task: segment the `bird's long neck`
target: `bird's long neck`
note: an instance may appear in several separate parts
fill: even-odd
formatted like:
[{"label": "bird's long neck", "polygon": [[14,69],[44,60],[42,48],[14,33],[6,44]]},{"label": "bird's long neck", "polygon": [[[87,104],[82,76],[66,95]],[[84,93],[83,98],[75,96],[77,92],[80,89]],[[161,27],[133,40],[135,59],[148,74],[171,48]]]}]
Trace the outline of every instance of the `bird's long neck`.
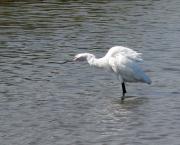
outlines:
[{"label": "bird's long neck", "polygon": [[92,66],[94,66],[100,68],[106,68],[107,66],[107,62],[105,57],[100,58],[96,58],[93,54],[92,57],[87,57],[87,62]]}]

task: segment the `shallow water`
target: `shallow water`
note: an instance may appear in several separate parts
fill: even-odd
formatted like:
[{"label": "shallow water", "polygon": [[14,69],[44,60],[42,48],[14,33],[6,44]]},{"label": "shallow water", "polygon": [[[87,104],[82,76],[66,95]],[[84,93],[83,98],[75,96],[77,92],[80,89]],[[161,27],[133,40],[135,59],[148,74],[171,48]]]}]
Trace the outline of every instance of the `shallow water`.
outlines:
[{"label": "shallow water", "polygon": [[[79,1],[57,0],[35,1],[29,2],[20,0],[15,2],[0,2],[0,117],[0,140],[2,145],[48,145],[52,144],[73,145],[145,145],[179,145],[180,141],[180,106],[180,81],[179,77],[180,53],[179,49],[180,43],[180,2],[176,0],[171,1],[167,0],[124,0],[116,1],[102,0],[101,2],[93,1]],[[127,84],[128,97],[123,104],[120,100],[121,92],[121,86],[114,76],[99,69],[91,68],[85,63],[74,63],[60,64],[59,62],[72,58],[76,53],[83,52],[90,52],[95,54],[99,57],[104,55],[110,47],[115,45],[121,45],[130,47],[142,53],[145,63],[141,65],[153,81],[152,85],[140,84]]]}]

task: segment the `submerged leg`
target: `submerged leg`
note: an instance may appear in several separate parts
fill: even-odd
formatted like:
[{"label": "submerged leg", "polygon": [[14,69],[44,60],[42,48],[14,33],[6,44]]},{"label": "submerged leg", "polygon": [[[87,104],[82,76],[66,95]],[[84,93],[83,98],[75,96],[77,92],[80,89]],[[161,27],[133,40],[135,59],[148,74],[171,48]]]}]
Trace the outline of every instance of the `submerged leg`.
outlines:
[{"label": "submerged leg", "polygon": [[122,84],[122,91],[123,91],[121,100],[123,101],[125,97],[125,93],[127,92],[126,89],[124,81]]}]

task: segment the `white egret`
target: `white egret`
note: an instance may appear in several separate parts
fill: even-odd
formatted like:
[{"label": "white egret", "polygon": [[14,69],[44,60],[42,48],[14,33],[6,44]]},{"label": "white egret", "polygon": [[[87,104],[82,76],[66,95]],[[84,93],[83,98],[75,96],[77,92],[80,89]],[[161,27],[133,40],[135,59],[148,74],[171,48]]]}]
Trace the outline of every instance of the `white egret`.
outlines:
[{"label": "white egret", "polygon": [[111,72],[115,73],[117,77],[121,83],[122,87],[122,95],[121,99],[124,100],[126,91],[125,83],[128,82],[141,82],[149,84],[151,84],[151,80],[150,79],[140,67],[137,63],[143,61],[141,57],[141,53],[139,53],[129,48],[121,46],[115,46],[111,48],[110,48],[106,55],[104,57],[100,58],[99,59],[95,57],[95,55],[88,53],[82,53],[75,55],[74,60],[75,61],[86,61],[88,62],[90,66],[94,66],[100,68],[104,68],[111,71]]}]

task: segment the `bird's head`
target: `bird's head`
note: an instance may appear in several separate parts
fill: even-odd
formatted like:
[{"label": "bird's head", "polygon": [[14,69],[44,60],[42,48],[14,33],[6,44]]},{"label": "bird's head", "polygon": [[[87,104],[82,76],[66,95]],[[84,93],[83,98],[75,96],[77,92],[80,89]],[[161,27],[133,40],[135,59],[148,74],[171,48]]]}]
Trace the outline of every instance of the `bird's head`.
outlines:
[{"label": "bird's head", "polygon": [[89,59],[96,57],[92,54],[86,53],[82,53],[75,55],[74,60],[75,61],[85,61],[88,60],[86,61],[91,60]]}]

